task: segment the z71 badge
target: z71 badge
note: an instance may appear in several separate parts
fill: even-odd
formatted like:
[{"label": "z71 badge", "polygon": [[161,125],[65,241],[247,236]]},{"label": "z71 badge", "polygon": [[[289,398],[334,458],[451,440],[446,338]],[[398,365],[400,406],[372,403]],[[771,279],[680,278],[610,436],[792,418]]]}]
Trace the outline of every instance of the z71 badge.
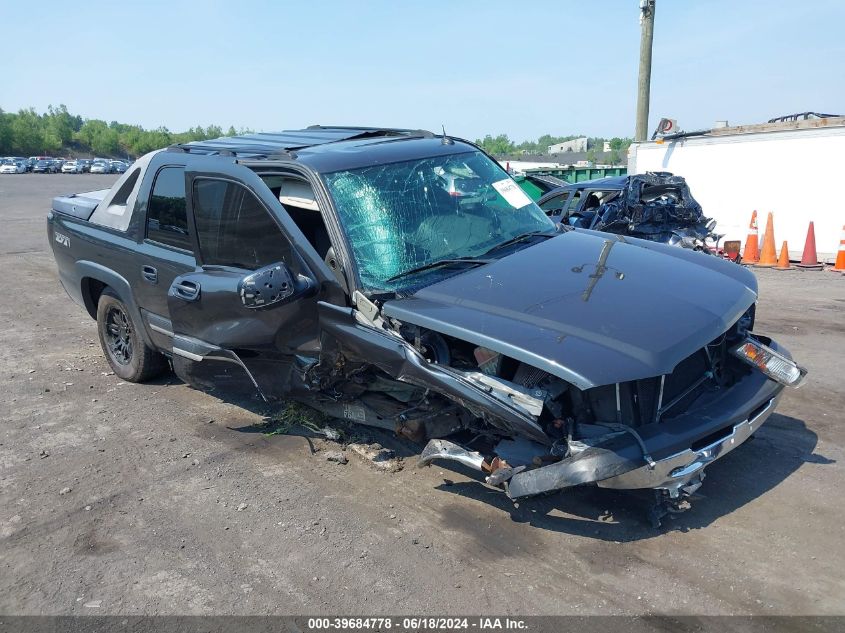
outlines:
[{"label": "z71 badge", "polygon": [[65,235],[55,231],[54,237],[55,241],[64,246],[69,248],[70,244],[69,243],[69,237]]}]

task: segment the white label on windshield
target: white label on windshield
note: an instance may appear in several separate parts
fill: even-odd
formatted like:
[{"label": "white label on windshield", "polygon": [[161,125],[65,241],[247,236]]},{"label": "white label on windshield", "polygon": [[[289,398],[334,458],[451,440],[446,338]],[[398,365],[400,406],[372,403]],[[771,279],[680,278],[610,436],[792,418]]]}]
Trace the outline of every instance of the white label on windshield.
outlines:
[{"label": "white label on windshield", "polygon": [[528,196],[512,179],[508,178],[492,183],[492,185],[501,196],[513,207],[517,209],[521,208],[531,203],[531,199]]}]

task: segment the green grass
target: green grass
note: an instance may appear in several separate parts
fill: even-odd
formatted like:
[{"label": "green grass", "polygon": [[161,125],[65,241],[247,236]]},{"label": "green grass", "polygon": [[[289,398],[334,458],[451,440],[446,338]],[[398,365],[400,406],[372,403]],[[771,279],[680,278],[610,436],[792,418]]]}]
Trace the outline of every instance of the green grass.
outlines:
[{"label": "green grass", "polygon": [[330,418],[317,410],[297,402],[286,402],[280,410],[267,416],[265,435],[272,435],[289,434],[296,428],[304,429],[323,436],[329,436],[333,432],[339,434],[340,438],[335,437],[331,439],[342,439],[344,433],[334,425],[328,426]]}]

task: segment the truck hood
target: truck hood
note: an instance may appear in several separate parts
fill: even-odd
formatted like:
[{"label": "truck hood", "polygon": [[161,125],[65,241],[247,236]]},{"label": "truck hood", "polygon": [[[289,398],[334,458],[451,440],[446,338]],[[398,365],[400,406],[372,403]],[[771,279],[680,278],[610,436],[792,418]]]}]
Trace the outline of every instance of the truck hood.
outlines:
[{"label": "truck hood", "polygon": [[757,284],[754,274],[735,264],[707,254],[637,239],[584,230],[574,230],[424,288],[408,297],[387,301],[382,308],[383,315],[421,326],[501,353],[551,373],[583,389],[670,373],[679,362],[718,337],[740,318],[757,299]]}]

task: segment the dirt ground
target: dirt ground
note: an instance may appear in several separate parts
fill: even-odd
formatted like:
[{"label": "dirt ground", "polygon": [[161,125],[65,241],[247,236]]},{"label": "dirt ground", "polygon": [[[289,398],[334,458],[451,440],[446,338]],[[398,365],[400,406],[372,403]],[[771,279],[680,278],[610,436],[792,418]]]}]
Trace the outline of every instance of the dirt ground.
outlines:
[{"label": "dirt ground", "polygon": [[845,508],[843,503],[845,276],[828,272],[758,272],[761,290],[756,329],[782,342],[810,372],[806,386],[786,392],[777,411],[752,440],[712,466],[693,508],[659,531],[644,522],[645,500],[634,494],[583,488],[518,504],[460,472],[440,467],[417,469],[411,444],[391,444],[405,458],[401,472],[384,474],[353,455],[346,466],[325,460],[325,452],[338,446],[301,436],[263,434],[261,426],[274,411],[256,400],[226,402],[187,387],[173,377],[144,385],[127,384],[112,376],[99,348],[94,322],[62,291],[46,239],[45,216],[54,194],[109,187],[115,176],[29,175],[0,176],[0,551],[0,613],[9,614],[644,614],[842,614],[845,610]]}]

